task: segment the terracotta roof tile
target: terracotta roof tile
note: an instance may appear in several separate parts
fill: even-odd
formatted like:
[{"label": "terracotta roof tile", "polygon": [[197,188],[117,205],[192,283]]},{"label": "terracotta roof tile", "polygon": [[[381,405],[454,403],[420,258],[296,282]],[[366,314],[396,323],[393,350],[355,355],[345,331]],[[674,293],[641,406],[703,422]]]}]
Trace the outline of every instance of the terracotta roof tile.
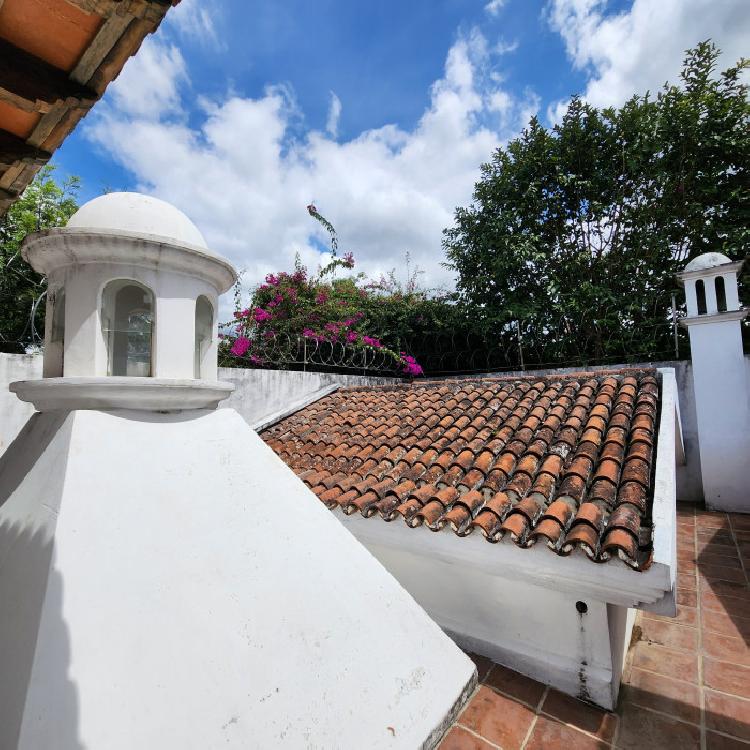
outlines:
[{"label": "terracotta roof tile", "polygon": [[491,543],[506,538],[524,548],[540,541],[562,556],[579,552],[600,563],[616,557],[638,571],[647,568],[651,559],[651,508],[659,391],[656,374],[652,369],[528,378],[490,378],[340,389],[266,429],[261,435],[328,507],[391,521],[401,518],[411,527],[423,526],[464,536],[478,530]]}]

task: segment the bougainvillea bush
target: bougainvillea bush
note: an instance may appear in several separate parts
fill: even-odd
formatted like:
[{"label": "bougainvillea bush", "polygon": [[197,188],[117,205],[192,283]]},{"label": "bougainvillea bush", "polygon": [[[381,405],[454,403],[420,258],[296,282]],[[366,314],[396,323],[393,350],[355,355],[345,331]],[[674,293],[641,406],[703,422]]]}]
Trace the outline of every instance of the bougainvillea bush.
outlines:
[{"label": "bougainvillea bush", "polygon": [[[247,307],[237,306],[231,334],[226,336],[222,345],[224,363],[240,366],[279,366],[277,352],[282,348],[289,354],[289,346],[296,350],[291,356],[298,360],[308,351],[359,351],[365,355],[360,361],[377,361],[383,369],[412,377],[423,376],[423,369],[414,356],[404,349],[403,344],[426,331],[445,325],[448,300],[419,290],[416,283],[418,271],[411,275],[405,285],[398,284],[393,274],[375,281],[365,279],[364,275],[351,273],[356,261],[351,253],[338,256],[335,229],[310,205],[307,212],[325,227],[331,236],[331,261],[313,275],[297,260],[293,271],[269,274],[254,292]],[[331,356],[331,364],[335,366],[336,357]]]}]

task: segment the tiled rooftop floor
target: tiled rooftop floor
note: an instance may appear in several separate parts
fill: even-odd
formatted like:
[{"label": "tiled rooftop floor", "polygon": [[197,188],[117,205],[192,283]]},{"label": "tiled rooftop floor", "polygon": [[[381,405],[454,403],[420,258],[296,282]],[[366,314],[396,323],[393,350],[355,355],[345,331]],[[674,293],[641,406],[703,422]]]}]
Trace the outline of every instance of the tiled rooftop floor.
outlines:
[{"label": "tiled rooftop floor", "polygon": [[706,512],[681,504],[678,509],[678,614],[674,619],[640,613],[636,624],[638,640],[630,650],[617,710],[612,714],[580,702],[480,657],[475,657],[481,685],[440,745],[440,750],[518,750],[570,748],[619,748],[630,750],[750,750],[750,601],[747,575],[750,570],[750,517]]}]

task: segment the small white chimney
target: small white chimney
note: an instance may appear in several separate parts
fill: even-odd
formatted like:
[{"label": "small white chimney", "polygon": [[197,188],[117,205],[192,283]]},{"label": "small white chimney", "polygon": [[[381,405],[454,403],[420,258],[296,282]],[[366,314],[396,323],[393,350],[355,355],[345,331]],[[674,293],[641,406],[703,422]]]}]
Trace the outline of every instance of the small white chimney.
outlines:
[{"label": "small white chimney", "polygon": [[678,277],[685,288],[688,315],[680,322],[689,329],[703,488],[706,504],[710,509],[734,512],[750,512],[750,497],[745,476],[750,455],[750,385],[741,336],[741,321],[749,311],[739,306],[737,276],[743,261],[733,262],[721,253],[706,253],[692,260]]}]

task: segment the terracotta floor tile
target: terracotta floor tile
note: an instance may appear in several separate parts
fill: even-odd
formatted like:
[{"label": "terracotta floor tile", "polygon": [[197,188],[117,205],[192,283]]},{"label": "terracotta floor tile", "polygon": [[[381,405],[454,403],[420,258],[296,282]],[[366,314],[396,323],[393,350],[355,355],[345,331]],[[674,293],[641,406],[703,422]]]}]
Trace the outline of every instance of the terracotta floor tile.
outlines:
[{"label": "terracotta floor tile", "polygon": [[677,586],[681,588],[692,590],[697,590],[697,578],[695,573],[689,573],[683,572],[678,568],[677,579]]},{"label": "terracotta floor tile", "polygon": [[698,527],[702,529],[708,528],[725,529],[730,529],[730,522],[727,514],[716,512],[708,512],[706,513],[698,513],[695,517],[695,521]]},{"label": "terracotta floor tile", "polygon": [[696,547],[699,553],[705,550],[709,550],[718,554],[728,554],[728,550],[733,550],[737,548],[734,539],[729,532],[717,531],[708,531],[698,529],[696,532]]},{"label": "terracotta floor tile", "polygon": [[509,698],[500,695],[486,686],[481,686],[457,721],[491,742],[499,745],[506,750],[517,750],[523,742],[534,717],[533,711]]},{"label": "terracotta floor tile", "polygon": [[582,702],[551,688],[542,706],[542,712],[576,728],[594,735],[607,742],[612,741],[618,720],[614,714]]},{"label": "terracotta floor tile", "polygon": [[479,683],[483,682],[493,664],[493,663],[489,658],[467,651],[466,654],[474,663],[477,669]]},{"label": "terracotta floor tile", "polygon": [[658,645],[682,651],[693,652],[697,649],[697,629],[675,624],[670,622],[642,619],[641,624],[642,633],[641,640]]},{"label": "terracotta floor tile", "polygon": [[484,683],[513,698],[528,704],[535,709],[547,687],[532,679],[500,665],[495,664]]},{"label": "terracotta floor tile", "polygon": [[736,552],[737,547],[731,537],[727,535],[718,539],[714,537],[702,535],[697,535],[696,549],[699,554],[705,551],[716,554],[731,555]]},{"label": "terracotta floor tile", "polygon": [[750,740],[750,701],[705,689],[705,722],[707,728],[717,730],[741,739]]},{"label": "terracotta floor tile", "polygon": [[750,514],[728,514],[732,528],[738,530],[750,531]]},{"label": "terracotta floor tile", "polygon": [[750,639],[750,618],[744,618],[730,615],[723,611],[704,608],[701,614],[701,621],[703,629],[734,637]]},{"label": "terracotta floor tile", "polygon": [[[682,548],[678,547],[677,556],[678,566],[685,562],[689,562],[693,563],[697,560],[697,556],[693,548]],[[718,558],[721,560],[725,559],[724,557]],[[725,558],[730,559],[732,558]]]},{"label": "terracotta floor tile", "polygon": [[723,692],[750,699],[750,668],[727,662],[719,661],[703,657],[703,682],[707,686]]},{"label": "terracotta floor tile", "polygon": [[699,571],[699,569],[696,563],[691,561],[685,560],[681,560],[678,565],[679,571],[683,573],[692,575]]},{"label": "terracotta floor tile", "polygon": [[645,618],[677,623],[694,627],[698,627],[698,612],[697,608],[693,607],[678,605],[676,617],[661,616],[643,612]]},{"label": "terracotta floor tile", "polygon": [[677,604],[693,607],[697,607],[697,592],[689,590],[677,588],[676,593]]},{"label": "terracotta floor tile", "polygon": [[703,653],[707,656],[715,659],[745,666],[750,666],[750,650],[747,644],[743,639],[715,634],[712,637],[704,638],[702,644]]},{"label": "terracotta floor tile", "polygon": [[732,738],[709,731],[706,731],[706,750],[750,750],[750,744],[744,742],[740,740]]},{"label": "terracotta floor tile", "polygon": [[681,679],[698,684],[698,658],[696,654],[677,651],[639,641],[634,647],[631,653],[633,666],[652,671],[668,677],[679,675]]},{"label": "terracotta floor tile", "polygon": [[540,715],[525,748],[529,750],[597,750],[610,746],[601,741],[590,737],[572,728]]},{"label": "terracotta floor tile", "polygon": [[[733,555],[716,554],[704,551],[697,559],[698,565],[698,570],[700,571],[702,565],[715,565],[729,567],[741,570],[742,566],[739,555],[736,553]],[[680,562],[678,558],[678,565]]]},{"label": "terracotta floor tile", "polygon": [[721,612],[725,612],[731,616],[736,616],[750,619],[750,599],[739,596],[731,596],[723,594],[717,594],[708,587],[702,589],[700,597],[700,601],[703,608]]},{"label": "terracotta floor tile", "polygon": [[639,706],[653,709],[696,724],[700,724],[700,692],[697,686],[637,668],[633,668],[629,678],[629,684],[622,687],[622,700]]},{"label": "terracotta floor tile", "polygon": [[699,575],[706,579],[731,582],[745,584],[746,580],[744,572],[741,567],[735,567],[719,565],[715,565],[704,563],[699,557],[699,562],[697,567]]},{"label": "terracotta floor tile", "polygon": [[494,750],[494,746],[475,736],[465,729],[459,726],[454,726],[447,734],[438,747],[441,750]]},{"label": "terracotta floor tile", "polygon": [[623,708],[616,747],[625,750],[700,750],[700,729],[696,726],[682,722],[627,703]]}]

